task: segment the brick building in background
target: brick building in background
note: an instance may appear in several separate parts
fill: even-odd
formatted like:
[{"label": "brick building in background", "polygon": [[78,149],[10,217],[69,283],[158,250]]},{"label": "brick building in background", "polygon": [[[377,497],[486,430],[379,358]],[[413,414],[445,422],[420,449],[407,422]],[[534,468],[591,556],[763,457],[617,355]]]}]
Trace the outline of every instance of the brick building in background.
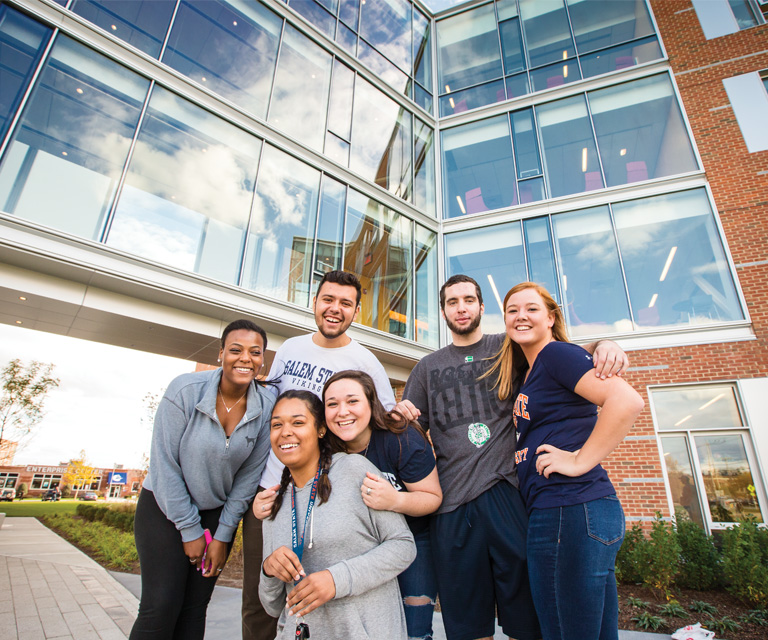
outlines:
[{"label": "brick building in background", "polygon": [[632,368],[626,379],[646,397],[647,406],[626,442],[614,453],[607,466],[619,490],[629,520],[648,520],[656,510],[669,517],[671,508],[686,510],[695,519],[716,529],[751,512],[761,523],[766,520],[765,483],[768,447],[768,161],[768,25],[761,21],[756,4],[741,3],[750,14],[729,15],[741,8],[725,1],[651,0],[651,6],[704,169],[749,314],[753,336],[743,339],[712,335],[701,344],[632,351]]}]

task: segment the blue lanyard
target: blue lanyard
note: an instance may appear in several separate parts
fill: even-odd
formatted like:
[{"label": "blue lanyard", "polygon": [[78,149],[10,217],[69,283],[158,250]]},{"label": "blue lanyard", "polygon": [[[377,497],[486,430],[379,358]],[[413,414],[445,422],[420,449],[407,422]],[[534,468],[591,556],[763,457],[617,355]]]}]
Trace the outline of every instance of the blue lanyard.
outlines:
[{"label": "blue lanyard", "polygon": [[296,493],[295,486],[292,482],[291,504],[292,512],[292,548],[301,563],[303,554],[305,533],[308,525],[316,498],[318,481],[321,473],[321,463],[319,466],[313,481],[310,493],[304,525],[300,541],[298,538],[298,533],[296,511],[295,505],[296,501]]}]

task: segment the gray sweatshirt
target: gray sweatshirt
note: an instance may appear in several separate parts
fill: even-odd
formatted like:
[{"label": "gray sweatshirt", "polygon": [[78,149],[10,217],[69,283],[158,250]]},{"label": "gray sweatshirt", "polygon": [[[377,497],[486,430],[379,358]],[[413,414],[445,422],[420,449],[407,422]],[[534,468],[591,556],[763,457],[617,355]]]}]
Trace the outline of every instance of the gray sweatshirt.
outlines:
[{"label": "gray sweatshirt", "polygon": [[[406,640],[407,633],[397,576],[410,565],[416,554],[415,543],[403,515],[389,511],[378,511],[367,508],[361,499],[360,488],[367,471],[378,473],[373,464],[359,455],[334,454],[329,474],[333,489],[329,501],[319,506],[315,504],[305,535],[302,564],[307,575],[327,568],[332,574],[336,589],[336,597],[304,617],[313,640],[367,639],[376,640]],[[261,601],[266,611],[279,619],[276,640],[288,640],[295,638],[296,618],[288,616],[285,607],[287,594],[294,587],[262,572],[259,591]],[[291,504],[289,487],[275,521],[265,520],[263,528],[265,558],[282,545],[291,548]],[[299,536],[303,530],[311,483],[297,490],[297,524]]]},{"label": "gray sweatshirt", "polygon": [[230,542],[242,516],[256,492],[269,449],[269,421],[274,401],[272,394],[253,382],[248,389],[245,414],[228,439],[216,415],[216,399],[222,369],[184,374],[172,380],[158,407],[153,430],[149,472],[142,487],[152,492],[163,513],[176,525],[185,543],[203,536],[199,512],[224,506],[214,538],[223,542]]}]

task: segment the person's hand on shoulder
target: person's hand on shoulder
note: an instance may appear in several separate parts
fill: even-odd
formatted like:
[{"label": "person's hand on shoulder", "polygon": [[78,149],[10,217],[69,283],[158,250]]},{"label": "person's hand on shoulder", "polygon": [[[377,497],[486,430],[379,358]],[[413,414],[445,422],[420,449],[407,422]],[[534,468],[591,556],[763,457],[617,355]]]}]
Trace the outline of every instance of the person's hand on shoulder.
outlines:
[{"label": "person's hand on shoulder", "polygon": [[405,399],[395,405],[392,411],[396,411],[402,415],[407,421],[417,421],[421,414],[420,410],[409,400]]},{"label": "person's hand on shoulder", "polygon": [[609,378],[615,375],[619,376],[629,368],[629,361],[626,354],[617,343],[609,340],[600,340],[596,346],[593,355],[593,361],[595,369],[595,375],[602,379]]},{"label": "person's hand on shoulder", "polygon": [[395,511],[400,500],[401,494],[392,485],[389,481],[370,472],[367,472],[361,488],[361,492],[364,503],[368,507],[377,510],[382,510]]},{"label": "person's hand on shoulder", "polygon": [[263,520],[271,516],[272,511],[277,493],[279,489],[279,485],[275,485],[256,494],[253,504],[252,510],[255,517],[260,520]]}]

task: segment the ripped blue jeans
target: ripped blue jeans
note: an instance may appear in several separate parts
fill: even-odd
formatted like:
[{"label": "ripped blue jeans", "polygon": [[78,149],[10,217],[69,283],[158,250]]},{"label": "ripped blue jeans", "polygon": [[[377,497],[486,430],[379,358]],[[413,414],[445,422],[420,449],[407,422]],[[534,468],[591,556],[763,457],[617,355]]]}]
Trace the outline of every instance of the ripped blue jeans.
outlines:
[{"label": "ripped blue jeans", "polygon": [[[412,564],[402,573],[398,577],[400,589],[403,600],[408,636],[412,640],[432,640],[432,623],[435,601],[437,594],[437,584],[434,571],[429,529],[414,534],[417,550],[417,554]],[[408,599],[416,599],[420,604],[410,603]]]}]

